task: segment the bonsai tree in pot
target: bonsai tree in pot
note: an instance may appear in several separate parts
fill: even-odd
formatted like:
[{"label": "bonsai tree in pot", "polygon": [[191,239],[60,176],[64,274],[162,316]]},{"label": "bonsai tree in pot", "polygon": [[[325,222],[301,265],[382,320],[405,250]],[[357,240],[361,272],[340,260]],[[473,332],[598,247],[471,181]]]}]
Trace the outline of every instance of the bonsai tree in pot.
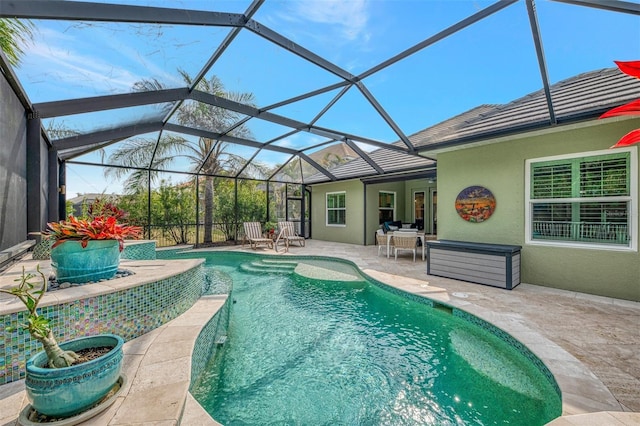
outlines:
[{"label": "bonsai tree in pot", "polygon": [[32,280],[38,276],[32,273],[26,274],[23,266],[22,277],[15,280],[21,282],[16,286],[9,289],[0,289],[1,292],[16,296],[25,306],[28,312],[27,321],[22,327],[24,330],[28,331],[31,336],[42,344],[47,356],[49,368],[55,368],[68,367],[78,360],[79,356],[72,351],[65,351],[60,348],[55,338],[50,325],[50,320],[39,315],[38,312],[38,306],[47,289],[47,281],[38,264],[37,270],[41,283],[39,287]]},{"label": "bonsai tree in pot", "polygon": [[[0,289],[0,291],[16,296],[26,307],[27,314],[22,328],[28,331],[32,338],[40,342],[44,348],[44,352],[40,352],[27,360],[25,385],[27,395],[33,409],[39,414],[56,418],[65,418],[90,410],[96,414],[108,406],[92,408],[112,390],[119,379],[123,359],[122,348],[124,341],[121,337],[110,334],[82,337],[58,345],[49,320],[38,313],[38,307],[47,289],[48,280],[37,265],[37,274],[25,273],[24,267],[18,285],[9,289]],[[78,354],[88,349],[95,355],[91,357],[82,357]],[[27,416],[25,408],[23,415]]]},{"label": "bonsai tree in pot", "polygon": [[124,238],[137,239],[141,237],[141,228],[117,222],[126,216],[125,212],[110,203],[105,203],[97,200],[88,207],[88,214],[86,218],[77,218],[71,215],[65,220],[47,223],[47,228],[42,234],[54,241],[51,247],[51,256],[52,266],[59,281],[66,281],[72,283],[83,283],[111,278],[116,274],[120,258],[120,253],[124,247]]}]

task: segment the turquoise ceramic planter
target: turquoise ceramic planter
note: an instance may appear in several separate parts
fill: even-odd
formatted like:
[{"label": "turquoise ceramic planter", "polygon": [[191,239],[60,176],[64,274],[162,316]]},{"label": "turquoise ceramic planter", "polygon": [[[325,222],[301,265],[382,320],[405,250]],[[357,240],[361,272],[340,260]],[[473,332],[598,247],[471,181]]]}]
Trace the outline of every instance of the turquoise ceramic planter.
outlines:
[{"label": "turquoise ceramic planter", "polygon": [[80,241],[75,241],[69,240],[57,246],[51,250],[51,265],[59,282],[84,283],[113,278],[117,271],[120,259],[119,242],[116,240],[90,240],[85,248],[82,247]]},{"label": "turquoise ceramic planter", "polygon": [[27,396],[32,406],[37,412],[52,417],[59,417],[63,418],[73,416],[90,408],[104,397],[113,387],[120,375],[123,356],[122,349],[124,341],[121,337],[109,334],[84,337],[68,341],[60,345],[61,349],[77,351],[85,348],[107,346],[113,348],[110,352],[101,357],[88,362],[59,369],[43,368],[48,360],[43,350],[28,360],[26,366],[26,378],[25,383]]}]

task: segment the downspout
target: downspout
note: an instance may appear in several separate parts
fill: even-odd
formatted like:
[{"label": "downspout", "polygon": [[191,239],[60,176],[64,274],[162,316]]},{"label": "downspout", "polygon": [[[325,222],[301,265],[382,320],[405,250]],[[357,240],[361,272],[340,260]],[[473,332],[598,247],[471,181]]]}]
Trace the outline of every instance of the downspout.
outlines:
[{"label": "downspout", "polygon": [[363,232],[364,243],[363,245],[367,246],[367,185],[364,181],[363,184],[363,192],[364,196],[363,197],[364,206],[363,213],[364,211],[363,227],[364,225]]}]

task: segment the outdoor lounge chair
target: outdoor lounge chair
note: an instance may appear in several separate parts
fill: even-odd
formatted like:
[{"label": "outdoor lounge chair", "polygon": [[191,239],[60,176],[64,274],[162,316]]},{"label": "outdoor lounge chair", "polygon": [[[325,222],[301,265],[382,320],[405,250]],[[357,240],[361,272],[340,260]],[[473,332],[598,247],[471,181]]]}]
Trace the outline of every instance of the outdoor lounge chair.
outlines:
[{"label": "outdoor lounge chair", "polygon": [[265,245],[269,248],[273,248],[273,241],[271,238],[267,238],[263,237],[262,232],[262,228],[260,222],[243,222],[245,234],[242,244],[244,246],[245,241],[249,242],[252,249],[256,249],[258,245]]},{"label": "outdoor lounge chair", "polygon": [[417,244],[417,232],[394,232],[393,236],[394,244],[394,254],[396,262],[397,260],[397,255],[399,250],[412,251],[413,255],[413,260],[415,263]]},{"label": "outdoor lounge chair", "polygon": [[299,235],[295,230],[295,226],[293,222],[283,221],[285,222],[278,222],[279,233],[277,238],[275,242],[275,249],[277,252],[278,243],[282,240],[285,245],[285,251],[289,252],[288,251],[289,246],[293,243],[296,243],[303,247],[305,246],[305,238]]}]

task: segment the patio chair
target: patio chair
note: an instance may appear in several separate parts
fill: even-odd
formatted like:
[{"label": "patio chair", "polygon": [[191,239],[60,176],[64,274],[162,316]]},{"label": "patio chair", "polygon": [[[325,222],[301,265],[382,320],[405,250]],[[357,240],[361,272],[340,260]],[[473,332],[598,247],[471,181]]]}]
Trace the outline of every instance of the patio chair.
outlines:
[{"label": "patio chair", "polygon": [[269,248],[273,248],[273,241],[271,238],[267,238],[263,237],[262,232],[262,228],[260,222],[243,222],[245,233],[242,244],[244,247],[245,241],[249,242],[252,249],[257,249],[258,245],[265,245]]},{"label": "patio chair", "polygon": [[282,222],[278,222],[279,233],[277,238],[275,242],[275,249],[277,252],[278,245],[281,239],[285,245],[285,251],[287,251],[291,243],[296,243],[303,247],[305,246],[305,238],[299,235],[295,230],[295,226],[293,222],[286,221]]},{"label": "patio chair", "polygon": [[392,235],[386,236],[388,235],[384,233],[383,229],[378,229],[376,232],[376,240],[378,247],[378,255],[379,257],[382,250],[386,251],[388,246],[392,248],[394,244]]},{"label": "patio chair", "polygon": [[399,250],[411,251],[413,254],[413,260],[415,263],[417,244],[417,232],[396,232],[393,234],[394,246],[394,254],[396,262],[397,260],[397,255]]}]

